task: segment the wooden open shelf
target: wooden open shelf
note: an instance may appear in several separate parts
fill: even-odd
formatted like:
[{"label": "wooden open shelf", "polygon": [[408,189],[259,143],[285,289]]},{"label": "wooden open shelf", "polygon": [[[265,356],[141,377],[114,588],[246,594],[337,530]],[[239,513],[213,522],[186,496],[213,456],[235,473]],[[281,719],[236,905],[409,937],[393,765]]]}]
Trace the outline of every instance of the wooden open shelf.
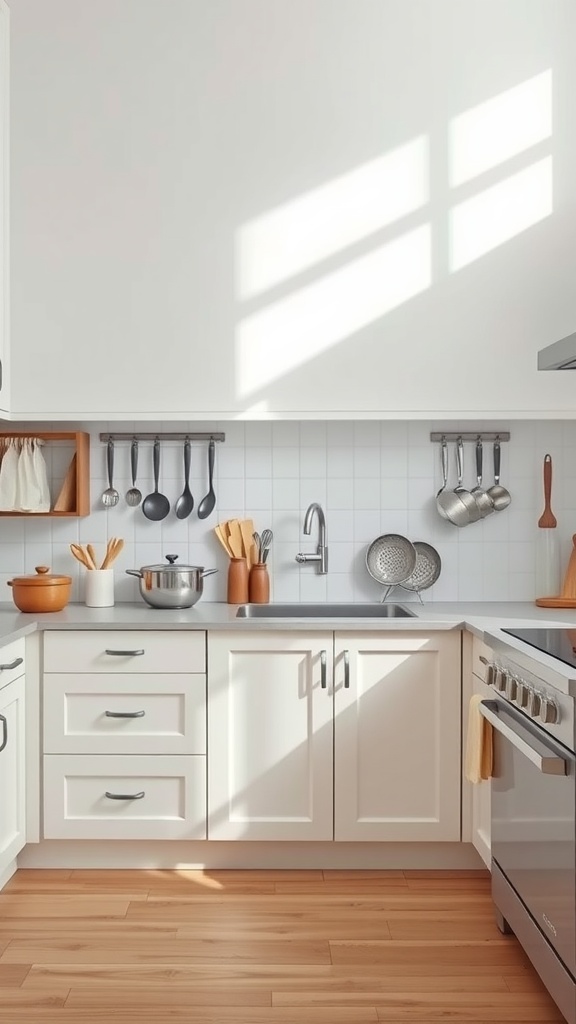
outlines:
[{"label": "wooden open shelf", "polygon": [[51,512],[43,512],[0,511],[0,517],[32,517],[36,518],[55,517],[80,517],[88,515],[90,511],[90,436],[87,432],[64,431],[1,431],[0,440],[4,438],[39,438],[47,443],[63,441],[73,442],[75,450],[58,495],[52,495],[53,505]]}]

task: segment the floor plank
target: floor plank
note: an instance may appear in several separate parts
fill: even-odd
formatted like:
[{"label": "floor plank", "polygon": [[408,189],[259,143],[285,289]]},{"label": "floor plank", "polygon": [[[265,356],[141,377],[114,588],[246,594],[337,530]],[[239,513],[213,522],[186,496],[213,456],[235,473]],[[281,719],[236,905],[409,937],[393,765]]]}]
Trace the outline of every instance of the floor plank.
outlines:
[{"label": "floor plank", "polygon": [[6,1024],[160,1024],[183,1021],[189,1024],[363,1024],[449,1021],[453,1024],[560,1024],[562,1018],[514,936],[502,936],[495,925],[487,871],[290,871],[185,870],[105,871],[83,870],[19,871],[0,894],[0,1022]]}]

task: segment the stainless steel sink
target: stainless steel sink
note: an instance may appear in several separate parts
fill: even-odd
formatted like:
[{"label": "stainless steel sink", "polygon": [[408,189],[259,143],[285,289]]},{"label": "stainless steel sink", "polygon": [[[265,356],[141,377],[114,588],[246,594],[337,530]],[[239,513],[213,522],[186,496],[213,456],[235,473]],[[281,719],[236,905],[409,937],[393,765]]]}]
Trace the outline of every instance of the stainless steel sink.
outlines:
[{"label": "stainless steel sink", "polygon": [[415,613],[402,605],[390,603],[319,603],[286,603],[252,604],[240,605],[235,617],[252,618],[305,618],[309,619],[326,618],[371,618],[378,619],[415,617]]}]

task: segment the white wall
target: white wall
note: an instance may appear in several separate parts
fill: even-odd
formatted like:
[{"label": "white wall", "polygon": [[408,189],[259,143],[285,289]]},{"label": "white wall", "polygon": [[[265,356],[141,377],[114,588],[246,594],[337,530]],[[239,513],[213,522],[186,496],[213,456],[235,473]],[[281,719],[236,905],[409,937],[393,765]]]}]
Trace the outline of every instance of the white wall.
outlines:
[{"label": "white wall", "polygon": [[70,0],[12,0],[12,270],[13,411],[98,418],[98,412],[206,417],[251,408],[330,417],[344,410],[377,417],[434,417],[435,412],[483,415],[493,410],[522,419],[537,409],[563,418],[575,415],[572,380],[561,374],[537,374],[536,350],[575,330],[576,224],[576,6],[572,0]]},{"label": "white wall", "polygon": [[[213,533],[213,525],[226,518],[252,516],[257,530],[271,525],[276,535],[269,562],[275,600],[378,600],[383,591],[368,575],[363,562],[368,544],[382,533],[393,532],[433,544],[442,556],[443,570],[438,583],[423,595],[426,600],[533,600],[536,523],[543,509],[542,462],[545,453],[553,455],[553,508],[563,540],[563,557],[567,564],[576,527],[576,424],[572,422],[500,422],[498,428],[511,431],[511,442],[503,444],[502,480],[513,496],[509,509],[460,530],[439,518],[433,498],[440,485],[439,445],[429,442],[430,431],[444,428],[442,422],[312,422],[179,424],[179,429],[223,429],[227,440],[216,447],[216,509],[207,521],[198,521],[195,510],[187,521],[177,521],[173,510],[163,523],[152,523],[122,500],[114,509],[104,509],[99,500],[105,485],[105,446],[98,439],[98,430],[150,429],[151,424],[81,424],[92,432],[92,513],[84,519],[0,519],[0,598],[11,600],[5,580],[44,564],[75,577],[73,600],[81,599],[80,572],[68,549],[70,541],[93,542],[100,552],[108,536],[123,536],[127,545],[116,565],[117,600],[140,600],[135,583],[122,570],[163,561],[165,553],[178,553],[181,562],[222,569],[206,580],[203,600],[225,600],[227,560]],[[317,576],[313,565],[298,566],[295,553],[316,548],[316,528],[310,538],[302,534],[303,515],[310,501],[320,501],[326,512],[330,565],[328,576]],[[182,490],[182,446],[167,442],[162,449],[161,488],[173,504]],[[191,486],[196,502],[207,492],[205,445],[193,445]],[[129,444],[123,441],[117,447],[115,483],[123,496],[129,486]],[[142,444],[138,483],[144,495],[152,490],[151,447]],[[68,456],[59,450],[54,459],[55,494]],[[465,484],[474,485],[473,446],[467,444]],[[491,449],[486,452],[485,482],[490,484]],[[494,429],[495,424],[462,424],[462,428]],[[157,424],[158,430],[174,430],[174,424]],[[456,483],[452,450],[450,483]]]}]

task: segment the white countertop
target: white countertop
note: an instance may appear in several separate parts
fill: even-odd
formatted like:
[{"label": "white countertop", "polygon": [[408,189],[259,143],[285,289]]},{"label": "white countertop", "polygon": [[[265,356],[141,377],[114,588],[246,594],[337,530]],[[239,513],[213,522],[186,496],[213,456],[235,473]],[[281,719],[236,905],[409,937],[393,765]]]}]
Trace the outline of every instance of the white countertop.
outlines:
[{"label": "white countertop", "polygon": [[504,626],[520,628],[543,624],[576,628],[576,609],[566,610],[542,609],[529,602],[480,602],[408,604],[415,617],[382,619],[348,618],[314,618],[266,619],[236,618],[237,606],[223,603],[200,602],[190,609],[178,610],[153,609],[142,602],[130,604],[120,603],[111,608],[93,609],[80,604],[71,604],[61,612],[38,615],[20,613],[10,604],[0,604],[0,646],[39,629],[169,629],[181,630],[196,629],[256,631],[317,630],[332,629],[362,631],[405,631],[467,628],[480,637]]}]

